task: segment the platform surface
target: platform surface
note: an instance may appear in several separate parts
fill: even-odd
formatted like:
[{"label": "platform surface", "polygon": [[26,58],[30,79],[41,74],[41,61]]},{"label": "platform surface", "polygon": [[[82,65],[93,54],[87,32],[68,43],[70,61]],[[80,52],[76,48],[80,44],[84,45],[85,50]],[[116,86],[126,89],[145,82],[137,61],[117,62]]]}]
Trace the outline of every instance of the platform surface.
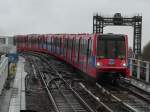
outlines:
[{"label": "platform surface", "polygon": [[25,80],[26,72],[24,70],[24,62],[25,62],[24,58],[20,57],[19,56],[19,60],[17,64],[17,69],[15,79],[11,81],[10,87],[11,85],[10,89],[6,90],[5,88],[3,92],[3,93],[0,97],[0,112],[20,112],[20,110],[25,110],[25,83],[24,78]]},{"label": "platform surface", "polygon": [[16,78],[15,78],[13,86],[11,95],[11,99],[9,108],[9,112],[20,112],[20,110],[25,110],[25,80],[26,72],[24,70],[24,62],[25,62],[24,58],[20,57],[19,56],[18,66],[17,64]]}]

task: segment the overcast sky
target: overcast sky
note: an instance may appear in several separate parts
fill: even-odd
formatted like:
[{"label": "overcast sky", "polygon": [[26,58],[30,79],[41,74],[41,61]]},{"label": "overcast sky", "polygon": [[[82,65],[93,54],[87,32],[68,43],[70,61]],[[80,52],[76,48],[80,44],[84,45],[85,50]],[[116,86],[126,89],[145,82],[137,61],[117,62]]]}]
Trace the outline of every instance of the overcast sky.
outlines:
[{"label": "overcast sky", "polygon": [[[92,24],[93,14],[97,12],[107,16],[108,15],[112,15],[117,12],[121,12],[123,16],[124,15],[127,15],[132,16],[136,14],[142,14],[143,18],[143,27],[142,31],[143,35],[142,42],[142,46],[146,44],[150,39],[150,28],[149,30],[150,22],[150,0],[0,0],[0,35],[13,35],[17,34],[40,33],[79,33],[83,32],[92,33]],[[133,28],[131,27],[107,27],[104,29],[105,33],[109,32],[116,33],[124,33],[129,35],[129,45],[132,46],[133,38]]]}]

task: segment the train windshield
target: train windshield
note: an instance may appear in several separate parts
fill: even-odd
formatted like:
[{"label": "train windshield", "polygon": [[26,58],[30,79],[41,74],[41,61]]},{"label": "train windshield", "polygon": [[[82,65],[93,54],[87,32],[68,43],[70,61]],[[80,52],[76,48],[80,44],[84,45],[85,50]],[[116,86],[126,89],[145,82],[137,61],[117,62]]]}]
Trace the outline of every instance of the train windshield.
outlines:
[{"label": "train windshield", "polygon": [[118,35],[102,35],[98,37],[97,40],[97,57],[102,58],[109,58],[111,59],[116,58],[121,58],[121,59],[125,58],[126,54],[125,40],[124,36]]}]

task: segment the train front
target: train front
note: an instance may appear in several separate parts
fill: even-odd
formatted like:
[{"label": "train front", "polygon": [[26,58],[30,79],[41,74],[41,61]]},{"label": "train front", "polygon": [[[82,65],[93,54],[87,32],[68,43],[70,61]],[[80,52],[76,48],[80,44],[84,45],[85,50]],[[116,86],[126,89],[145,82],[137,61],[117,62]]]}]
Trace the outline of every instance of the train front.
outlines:
[{"label": "train front", "polygon": [[115,81],[120,78],[120,76],[124,77],[128,77],[129,75],[128,71],[129,71],[127,66],[128,50],[128,44],[127,37],[126,35],[108,34],[104,34],[102,35],[98,35],[96,41],[97,41],[96,52],[96,60],[97,78],[100,79],[107,79],[105,80],[111,79],[111,81]]}]

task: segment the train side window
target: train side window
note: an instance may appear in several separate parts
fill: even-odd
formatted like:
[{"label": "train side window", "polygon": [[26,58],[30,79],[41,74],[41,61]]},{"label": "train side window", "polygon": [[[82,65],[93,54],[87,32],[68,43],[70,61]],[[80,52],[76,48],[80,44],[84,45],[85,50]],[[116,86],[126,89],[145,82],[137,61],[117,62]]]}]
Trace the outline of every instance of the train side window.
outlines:
[{"label": "train side window", "polygon": [[49,50],[49,45],[50,41],[49,43],[50,39],[48,38],[46,38],[46,49]]},{"label": "train side window", "polygon": [[71,60],[71,55],[72,43],[72,39],[69,39],[68,42],[68,48],[69,52],[68,57],[69,55],[69,60]]},{"label": "train side window", "polygon": [[69,39],[68,44],[68,49],[71,50],[72,46],[72,39]]},{"label": "train side window", "polygon": [[82,52],[83,56],[84,54],[85,50],[84,52],[85,44],[85,40],[83,38],[82,48]]},{"label": "train side window", "polygon": [[55,50],[55,37],[53,35],[53,53]]},{"label": "train side window", "polygon": [[58,37],[56,37],[56,53],[58,53],[58,48],[59,44]]},{"label": "train side window", "polygon": [[75,52],[76,58],[76,62],[78,60],[78,56],[79,46],[79,39],[76,39]]},{"label": "train side window", "polygon": [[71,51],[72,47],[72,39],[70,39],[70,44],[69,42],[70,45],[69,47]]},{"label": "train side window", "polygon": [[88,46],[87,55],[90,56],[92,55],[92,39],[90,39],[92,38],[88,39],[89,45]]},{"label": "train side window", "polygon": [[67,45],[69,51],[70,49],[70,39],[68,37],[68,47]]},{"label": "train side window", "polygon": [[88,43],[86,39],[85,38],[84,49],[84,55],[87,55],[87,51],[88,47],[87,49],[88,45],[87,47]]},{"label": "train side window", "polygon": [[54,35],[54,53],[56,50],[55,51],[56,48],[56,37]]},{"label": "train side window", "polygon": [[57,45],[58,49],[60,45],[60,39],[61,38],[57,37]]},{"label": "train side window", "polygon": [[54,51],[56,54],[57,42],[57,37],[54,37]]},{"label": "train side window", "polygon": [[84,38],[82,41],[82,56],[84,53]]},{"label": "train side window", "polygon": [[73,46],[72,44],[73,47],[72,48],[75,52],[76,50],[76,40],[77,39],[73,38],[73,44],[72,42]]},{"label": "train side window", "polygon": [[51,50],[52,44],[52,37],[50,35],[49,42],[50,48]]},{"label": "train side window", "polygon": [[83,39],[81,39],[80,42],[80,53],[82,56],[82,43]]},{"label": "train side window", "polygon": [[82,45],[82,55],[84,55],[84,40],[83,38]]},{"label": "train side window", "polygon": [[67,45],[67,38],[65,38],[64,41],[64,47],[66,51]]},{"label": "train side window", "polygon": [[84,53],[84,39],[81,39],[81,50],[80,51],[82,56]]},{"label": "train side window", "polygon": [[82,39],[81,46],[82,44],[81,53],[82,51],[82,55],[87,55],[87,40],[86,39]]},{"label": "train side window", "polygon": [[54,44],[54,39],[52,35],[51,37],[51,52],[53,52]]},{"label": "train side window", "polygon": [[63,53],[62,44],[61,42],[62,38],[59,38],[59,51],[60,49],[59,53],[62,54]]}]

